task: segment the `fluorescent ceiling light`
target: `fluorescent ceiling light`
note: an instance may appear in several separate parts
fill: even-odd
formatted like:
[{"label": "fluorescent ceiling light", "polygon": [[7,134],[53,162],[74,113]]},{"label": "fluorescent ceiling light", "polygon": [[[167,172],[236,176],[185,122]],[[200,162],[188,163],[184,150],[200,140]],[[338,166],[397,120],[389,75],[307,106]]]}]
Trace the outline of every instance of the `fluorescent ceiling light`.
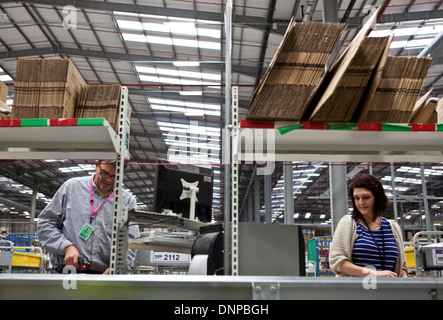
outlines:
[{"label": "fluorescent ceiling light", "polygon": [[202,96],[202,91],[180,91],[179,94],[185,96]]},{"label": "fluorescent ceiling light", "polygon": [[163,122],[160,121],[157,123],[161,131],[167,131],[181,133],[185,133],[191,135],[206,136],[217,137],[221,136],[219,128],[208,127],[188,124],[179,124],[175,123]]},{"label": "fluorescent ceiling light", "polygon": [[196,61],[175,61],[174,60],[173,65],[177,67],[184,66],[191,66],[198,67],[200,64],[200,62]]},{"label": "fluorescent ceiling light", "polygon": [[220,105],[186,101],[168,99],[156,98],[148,98],[148,101],[152,109],[165,111],[172,112],[182,112],[189,115],[193,115],[193,116],[202,114],[214,116],[221,116]]},{"label": "fluorescent ceiling light", "polygon": [[192,85],[196,85],[201,86],[212,85],[215,83],[213,82],[197,80],[192,80],[176,78],[166,77],[157,76],[139,75],[139,78],[141,81],[159,83],[168,84],[183,85],[181,86]]},{"label": "fluorescent ceiling light", "polygon": [[94,171],[95,173],[95,165],[89,164],[80,164],[78,165],[69,167],[59,168],[58,170],[64,173],[74,172],[85,171]]}]

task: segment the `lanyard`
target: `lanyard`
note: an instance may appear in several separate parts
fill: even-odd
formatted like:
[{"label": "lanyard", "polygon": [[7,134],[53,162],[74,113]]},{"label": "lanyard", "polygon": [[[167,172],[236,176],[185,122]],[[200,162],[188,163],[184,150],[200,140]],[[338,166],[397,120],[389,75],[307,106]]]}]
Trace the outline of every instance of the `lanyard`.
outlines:
[{"label": "lanyard", "polygon": [[105,203],[113,196],[114,192],[114,191],[108,196],[106,200],[99,205],[95,210],[94,208],[93,197],[92,180],[92,178],[89,182],[90,192],[90,202],[91,210],[90,221],[92,224],[92,221],[95,215],[102,205]]},{"label": "lanyard", "polygon": [[382,224],[382,220],[380,217],[380,228],[382,236],[383,254],[383,256],[382,256],[380,248],[374,236],[365,219],[362,217],[364,222],[372,237],[374,242],[376,245],[379,253],[380,259],[382,263],[382,270],[386,269],[385,268],[385,248],[384,237],[384,233]]}]

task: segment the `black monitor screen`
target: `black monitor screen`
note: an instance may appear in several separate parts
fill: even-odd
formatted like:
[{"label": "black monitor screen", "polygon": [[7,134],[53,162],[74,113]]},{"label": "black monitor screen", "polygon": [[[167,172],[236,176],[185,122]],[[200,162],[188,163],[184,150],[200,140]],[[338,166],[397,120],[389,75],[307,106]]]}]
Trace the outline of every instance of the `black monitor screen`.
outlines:
[{"label": "black monitor screen", "polygon": [[213,194],[213,171],[209,168],[188,165],[172,164],[165,163],[156,166],[154,207],[154,211],[159,213],[164,211],[164,209],[170,209],[173,213],[182,214],[182,218],[189,218],[190,202],[190,198],[179,200],[183,190],[182,178],[189,183],[199,181],[198,185],[199,191],[196,195],[197,199],[195,207],[195,218],[202,222],[210,222],[212,218],[212,211],[211,213]]}]

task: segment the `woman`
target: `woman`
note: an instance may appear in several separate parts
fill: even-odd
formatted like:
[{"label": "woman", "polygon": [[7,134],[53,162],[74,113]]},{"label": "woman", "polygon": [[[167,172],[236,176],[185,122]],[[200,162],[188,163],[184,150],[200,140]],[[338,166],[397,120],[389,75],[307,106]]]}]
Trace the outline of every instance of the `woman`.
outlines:
[{"label": "woman", "polygon": [[394,221],[388,220],[382,216],[388,205],[388,201],[382,185],[378,179],[371,175],[366,174],[358,177],[351,183],[348,196],[352,199],[353,209],[352,214],[344,216],[340,221],[337,227],[331,244],[329,260],[332,271],[338,276],[360,276],[364,277],[370,275],[380,277],[407,277],[406,261],[401,230],[398,224]]}]

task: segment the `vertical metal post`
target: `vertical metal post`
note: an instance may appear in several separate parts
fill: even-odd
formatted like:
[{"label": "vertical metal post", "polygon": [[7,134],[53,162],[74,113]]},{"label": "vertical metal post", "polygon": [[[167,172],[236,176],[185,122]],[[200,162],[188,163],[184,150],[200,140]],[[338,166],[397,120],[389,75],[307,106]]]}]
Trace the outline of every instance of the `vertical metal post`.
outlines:
[{"label": "vertical metal post", "polygon": [[265,223],[270,224],[272,221],[272,176],[271,174],[267,174],[265,175],[264,176],[264,193],[265,213]]},{"label": "vertical metal post", "polygon": [[260,221],[260,209],[261,205],[260,190],[260,177],[256,174],[254,177],[254,221],[255,223],[259,223]]},{"label": "vertical metal post", "polygon": [[224,160],[224,239],[224,271],[225,275],[231,274],[231,262],[229,253],[230,253],[232,249],[230,244],[231,238],[231,231],[230,194],[230,182],[231,176],[230,163],[231,151],[230,122],[231,120],[230,115],[231,101],[230,103],[231,93],[231,62],[232,28],[232,0],[228,0],[224,14],[225,26],[225,34],[226,38],[225,45],[225,127]]},{"label": "vertical metal post", "polygon": [[239,132],[238,105],[238,87],[235,86],[231,88],[232,92],[232,139],[231,180],[231,214],[232,212],[231,221],[231,253],[233,258],[232,263],[232,269],[233,275],[238,275],[238,265],[239,255],[238,251],[239,223],[239,167],[238,154]]},{"label": "vertical metal post", "polygon": [[118,150],[116,158],[116,173],[114,191],[114,215],[111,236],[111,247],[110,270],[110,274],[122,274],[127,273],[127,265],[126,261],[128,246],[127,208],[123,208],[121,200],[122,200],[122,192],[124,165],[125,158],[127,158],[129,154],[129,127],[130,125],[127,116],[128,92],[127,87],[121,87],[121,92],[119,108],[119,116],[117,133],[119,150]]},{"label": "vertical metal post", "polygon": [[294,203],[293,180],[293,167],[292,162],[285,162],[283,166],[284,176],[284,209],[285,207],[284,214],[284,224],[294,224]]},{"label": "vertical metal post", "polygon": [[395,172],[393,163],[390,164],[391,176],[391,181],[393,197],[393,205],[394,217],[394,221],[398,223],[398,217],[397,200],[397,196],[395,180]]},{"label": "vertical metal post", "polygon": [[430,215],[428,199],[427,192],[426,181],[424,173],[424,166],[422,162],[420,166],[421,168],[421,174],[422,186],[423,198],[423,202],[425,214],[426,231],[431,231],[431,215]]},{"label": "vertical metal post", "polygon": [[29,225],[29,233],[34,233],[35,231],[35,224],[36,208],[36,204],[37,190],[35,185],[33,188],[33,190],[31,202],[30,222]]},{"label": "vertical metal post", "polygon": [[251,189],[250,188],[247,200],[247,217],[246,221],[249,222],[253,222],[254,210],[254,205],[253,190]]},{"label": "vertical metal post", "polygon": [[347,201],[347,187],[346,168],[346,164],[333,163],[329,163],[330,194],[331,220],[332,235],[334,234],[337,224],[343,216],[347,214],[348,210]]}]

